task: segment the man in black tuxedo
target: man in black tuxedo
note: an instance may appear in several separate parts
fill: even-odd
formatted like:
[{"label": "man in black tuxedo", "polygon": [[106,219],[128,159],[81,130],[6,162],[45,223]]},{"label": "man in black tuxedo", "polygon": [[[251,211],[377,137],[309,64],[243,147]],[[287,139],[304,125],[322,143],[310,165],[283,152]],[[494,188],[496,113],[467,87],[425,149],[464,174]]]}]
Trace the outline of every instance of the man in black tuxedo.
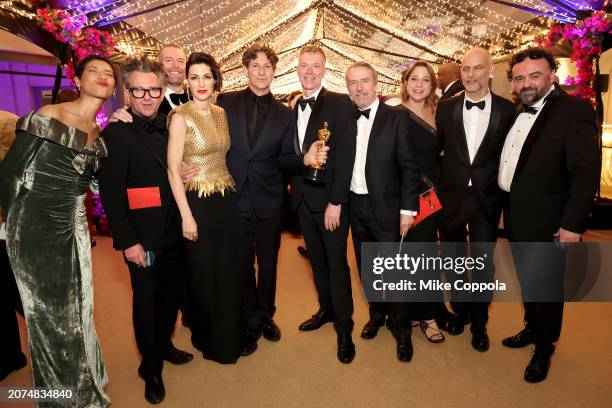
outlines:
[{"label": "man in black tuxedo", "polygon": [[115,248],[122,251],[130,272],[133,295],[133,321],[137,345],[142,357],[138,372],[145,381],[145,398],[152,403],[159,403],[164,399],[165,391],[161,375],[163,359],[177,365],[192,361],[193,355],[174,348],[171,338],[177,316],[180,296],[183,287],[184,255],[182,250],[180,217],[168,182],[166,159],[168,136],[165,115],[158,113],[165,86],[165,77],[158,63],[143,58],[128,61],[123,68],[122,77],[125,88],[124,95],[130,106],[131,123],[120,122],[110,123],[102,133],[108,147],[109,155],[104,161],[99,175],[102,201],[110,223]]},{"label": "man in black tuxedo", "polygon": [[436,74],[439,88],[441,89],[442,93],[440,100],[448,99],[465,90],[461,78],[461,74],[460,67],[455,63],[449,62],[441,65],[438,69]]},{"label": "man in black tuxedo", "polygon": [[[308,252],[318,296],[319,309],[314,315],[299,326],[302,331],[316,330],[327,322],[333,322],[338,336],[338,359],[344,363],[350,363],[356,354],[351,337],[353,305],[351,289],[350,272],[346,256],[349,221],[347,202],[334,201],[330,194],[334,178],[334,164],[337,141],[349,134],[354,137],[356,130],[354,123],[352,104],[348,96],[329,91],[322,86],[326,59],[325,54],[319,46],[307,45],[301,49],[296,70],[302,87],[302,95],[293,111],[292,119],[296,125],[292,140],[293,155],[281,161],[281,167],[291,173],[291,209],[297,211]],[[315,183],[305,180],[309,169],[304,158],[309,150],[318,145],[318,131],[326,125],[331,133],[326,148],[328,157],[321,183]]]},{"label": "man in black tuxedo", "polygon": [[[355,113],[356,131],[346,132],[338,143],[339,148],[335,160],[335,175],[332,188],[331,202],[349,203],[351,229],[358,269],[362,272],[361,257],[361,244],[367,242],[398,242],[408,231],[419,208],[418,197],[419,174],[418,167],[414,162],[407,132],[407,115],[381,102],[377,95],[377,72],[368,62],[356,62],[347,69],[345,76],[349,94],[356,106]],[[390,319],[387,323],[397,340],[397,356],[400,361],[410,361],[413,353],[410,322],[399,325],[394,303],[369,302],[369,320],[362,330],[361,337],[365,339],[374,339],[389,314]]]},{"label": "man in black tuxedo", "polygon": [[[511,102],[492,93],[487,85],[493,73],[492,59],[488,51],[476,47],[466,53],[462,60],[461,75],[465,93],[441,102],[438,106],[436,116],[438,134],[443,146],[439,192],[443,207],[440,219],[440,235],[449,256],[466,256],[468,244],[466,240],[468,236],[472,257],[486,257],[485,269],[473,271],[472,281],[492,282],[494,273],[492,254],[497,238],[496,234],[501,212],[501,192],[496,182],[500,155],[504,139],[514,116],[514,106]],[[492,292],[473,297],[454,290],[451,294],[451,304],[457,315],[451,318],[446,325],[440,325],[451,334],[457,335],[463,332],[465,324],[471,319],[472,345],[478,351],[488,351],[489,341],[486,326],[488,319],[488,307],[492,298]],[[447,272],[447,279],[453,281],[459,277],[455,272]]]},{"label": "man in black tuxedo", "polygon": [[[503,340],[502,345],[513,348],[524,347],[529,344],[535,344],[535,351],[525,371],[524,379],[529,382],[540,382],[546,378],[555,344],[560,336],[563,308],[564,245],[580,241],[599,181],[600,171],[595,111],[588,102],[563,92],[553,84],[553,75],[557,66],[553,56],[543,49],[533,48],[519,52],[511,58],[509,76],[522,104],[516,119],[507,136],[502,154],[498,180],[500,188],[508,193],[504,212],[504,224],[512,244],[512,250],[525,304],[525,328],[517,334]],[[545,301],[537,301],[538,289],[548,288]],[[547,242],[551,244],[544,248],[540,243]]]},{"label": "man in black tuxedo", "polygon": [[[243,355],[251,354],[257,346],[256,340],[262,335],[269,341],[278,341],[282,334],[274,321],[278,250],[280,246],[280,223],[285,185],[279,166],[279,158],[284,155],[294,155],[292,145],[294,126],[290,109],[275,99],[269,90],[279,58],[271,47],[261,44],[254,44],[243,52],[242,61],[250,86],[240,91],[222,93],[218,96],[217,104],[225,109],[228,118],[231,144],[227,159],[228,170],[236,182],[238,196],[238,209],[240,220],[240,241],[237,245],[243,277],[243,307],[245,328],[242,351]],[[257,279],[254,264],[256,258],[258,266]]]},{"label": "man in black tuxedo", "polygon": [[167,78],[167,83],[163,99],[159,108],[160,113],[167,115],[173,108],[189,101],[188,93],[185,88],[186,62],[186,55],[182,48],[174,44],[167,44],[162,47],[158,56],[158,60]]}]

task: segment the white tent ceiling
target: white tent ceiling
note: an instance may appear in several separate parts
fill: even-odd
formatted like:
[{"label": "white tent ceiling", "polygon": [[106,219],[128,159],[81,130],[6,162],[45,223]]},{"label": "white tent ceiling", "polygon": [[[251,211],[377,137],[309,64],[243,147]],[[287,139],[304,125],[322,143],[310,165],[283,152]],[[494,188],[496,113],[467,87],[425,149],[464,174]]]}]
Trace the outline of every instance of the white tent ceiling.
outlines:
[{"label": "white tent ceiling", "polygon": [[[482,46],[500,56],[528,43],[550,23],[550,19],[537,16],[543,13],[562,19],[569,17],[562,9],[554,6],[559,0],[319,0],[87,0],[83,1],[61,0],[62,5],[73,12],[88,12],[89,23],[98,26],[108,25],[120,50],[127,54],[143,52],[155,54],[159,44],[176,43],[187,51],[207,51],[221,61],[225,76],[225,89],[233,89],[246,85],[240,61],[243,49],[256,41],[270,43],[280,55],[273,90],[277,93],[288,93],[299,87],[295,70],[299,48],[308,43],[317,43],[325,49],[328,61],[327,88],[345,90],[343,75],[345,68],[357,59],[371,62],[379,72],[382,89],[388,92],[395,90],[400,71],[414,59],[423,59],[433,63],[458,60],[465,50],[474,46]],[[141,49],[142,39],[148,39],[152,47]]]}]

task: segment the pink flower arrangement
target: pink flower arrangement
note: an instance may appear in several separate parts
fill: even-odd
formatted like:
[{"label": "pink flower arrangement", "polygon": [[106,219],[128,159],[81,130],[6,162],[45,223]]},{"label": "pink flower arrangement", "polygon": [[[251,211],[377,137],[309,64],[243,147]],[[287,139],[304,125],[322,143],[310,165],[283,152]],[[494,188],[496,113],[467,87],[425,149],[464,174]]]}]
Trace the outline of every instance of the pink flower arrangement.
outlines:
[{"label": "pink flower arrangement", "polygon": [[51,7],[47,6],[48,7],[36,9],[36,18],[38,23],[47,31],[53,34],[54,37],[60,41],[70,43],[72,39],[76,37],[81,31],[87,20],[86,16],[82,15],[72,15],[65,10],[59,9],[51,9]]},{"label": "pink flower arrangement", "polygon": [[[73,15],[62,9],[54,9],[47,6],[36,10],[37,17],[37,21],[43,29],[51,33],[59,41],[70,44],[76,58],[77,63],[86,57],[93,54],[108,57],[112,56],[115,45],[109,33],[92,27],[84,27],[87,21],[86,15]],[[66,70],[66,75],[74,82],[74,64],[69,60]]]},{"label": "pink flower arrangement", "polygon": [[549,48],[559,43],[570,42],[573,51],[570,59],[575,62],[577,70],[577,77],[568,76],[565,82],[566,84],[575,86],[575,90],[573,94],[594,103],[595,97],[595,92],[592,86],[594,78],[593,65],[593,61],[601,55],[603,35],[612,33],[612,16],[604,11],[599,11],[594,13],[585,20],[579,21],[574,24],[556,24],[552,25],[547,35],[535,39],[536,44],[545,48]]}]

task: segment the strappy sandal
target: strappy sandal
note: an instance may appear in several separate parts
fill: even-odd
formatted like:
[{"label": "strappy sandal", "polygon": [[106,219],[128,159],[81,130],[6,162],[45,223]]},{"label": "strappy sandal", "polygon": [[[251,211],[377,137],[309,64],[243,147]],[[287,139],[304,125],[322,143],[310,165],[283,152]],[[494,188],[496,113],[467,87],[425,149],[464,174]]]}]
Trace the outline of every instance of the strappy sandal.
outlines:
[{"label": "strappy sandal", "polygon": [[426,321],[421,321],[419,325],[420,329],[427,339],[429,341],[433,343],[440,343],[445,340],[445,336],[439,328],[435,326],[435,320],[434,319]]}]

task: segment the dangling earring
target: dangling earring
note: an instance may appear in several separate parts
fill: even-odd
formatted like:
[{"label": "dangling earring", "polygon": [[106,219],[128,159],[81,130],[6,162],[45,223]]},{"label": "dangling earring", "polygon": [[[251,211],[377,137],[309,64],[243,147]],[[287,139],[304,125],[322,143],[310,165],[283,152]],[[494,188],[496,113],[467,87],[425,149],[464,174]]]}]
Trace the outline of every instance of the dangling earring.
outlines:
[{"label": "dangling earring", "polygon": [[191,96],[190,88],[188,87],[187,86],[186,91],[188,98],[188,100],[191,100],[192,99]]}]

